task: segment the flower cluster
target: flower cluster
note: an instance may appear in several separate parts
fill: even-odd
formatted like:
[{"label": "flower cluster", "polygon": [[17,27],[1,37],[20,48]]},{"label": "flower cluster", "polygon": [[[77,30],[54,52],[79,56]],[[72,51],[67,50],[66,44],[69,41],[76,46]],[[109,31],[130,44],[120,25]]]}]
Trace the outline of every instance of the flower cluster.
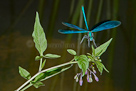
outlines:
[{"label": "flower cluster", "polygon": [[[93,75],[96,81],[97,81],[98,83],[99,79],[96,75],[96,71],[92,65],[86,70],[85,76],[86,74],[87,76],[87,82],[91,83],[93,81],[92,76]],[[76,81],[77,83],[79,81],[80,86],[82,86],[83,82],[82,76],[83,78],[83,72],[79,72],[81,73],[77,73],[74,78]],[[92,69],[89,69],[90,68]]]}]

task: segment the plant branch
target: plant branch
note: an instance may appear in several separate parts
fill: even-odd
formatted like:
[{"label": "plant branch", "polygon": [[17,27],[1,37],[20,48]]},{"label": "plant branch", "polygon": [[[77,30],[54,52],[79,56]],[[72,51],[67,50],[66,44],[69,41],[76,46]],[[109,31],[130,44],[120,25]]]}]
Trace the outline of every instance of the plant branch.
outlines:
[{"label": "plant branch", "polygon": [[31,81],[37,76],[41,73],[43,73],[49,70],[51,70],[55,68],[61,67],[71,64],[78,63],[75,61],[73,62],[69,62],[55,66],[44,70],[40,71],[36,74],[30,79],[27,81],[16,90],[17,91],[21,90],[21,89]]},{"label": "plant branch", "polygon": [[33,85],[33,84],[30,83],[20,91],[23,91],[27,89]]},{"label": "plant branch", "polygon": [[39,71],[39,73],[42,69],[41,65],[42,67],[42,57],[40,60]]}]

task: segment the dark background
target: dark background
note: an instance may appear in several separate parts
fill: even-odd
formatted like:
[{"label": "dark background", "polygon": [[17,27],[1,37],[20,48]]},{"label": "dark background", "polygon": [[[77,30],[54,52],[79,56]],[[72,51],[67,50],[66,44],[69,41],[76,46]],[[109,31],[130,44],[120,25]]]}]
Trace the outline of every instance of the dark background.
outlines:
[{"label": "dark background", "polygon": [[1,0],[0,5],[0,91],[12,91],[16,89],[23,84],[26,80],[21,77],[18,72],[18,65],[26,69],[33,75],[38,71],[39,62],[34,60],[36,55],[38,55],[38,53],[34,46],[31,35],[32,35],[34,22],[35,20],[35,14],[37,10],[40,16],[41,24],[44,29],[48,43],[48,47],[45,53],[52,53],[61,55],[62,57],[57,59],[53,59],[47,60],[45,68],[57,65],[71,60],[72,56],[67,53],[66,49],[70,48],[76,50],[80,54],[86,54],[87,52],[91,52],[91,48],[88,48],[87,41],[80,45],[79,43],[83,34],[63,35],[58,33],[58,29],[69,29],[60,22],[68,22],[79,26],[85,29],[83,18],[81,13],[80,15],[81,6],[84,5],[88,23],[90,29],[94,25],[101,21],[108,20],[119,20],[122,24],[118,27],[114,29],[107,30],[95,33],[95,40],[98,46],[99,45],[109,40],[112,36],[113,40],[106,52],[101,56],[103,63],[110,72],[110,74],[104,71],[102,76],[97,71],[97,75],[100,80],[99,82],[93,81],[93,83],[86,83],[86,77],[84,77],[83,87],[80,87],[78,83],[76,85],[74,79],[73,79],[76,74],[75,66],[65,72],[51,78],[45,81],[44,80],[45,86],[37,89],[33,87],[26,90],[29,91],[136,91],[136,62],[135,58],[136,52],[136,36],[135,38],[136,30],[136,0]]}]

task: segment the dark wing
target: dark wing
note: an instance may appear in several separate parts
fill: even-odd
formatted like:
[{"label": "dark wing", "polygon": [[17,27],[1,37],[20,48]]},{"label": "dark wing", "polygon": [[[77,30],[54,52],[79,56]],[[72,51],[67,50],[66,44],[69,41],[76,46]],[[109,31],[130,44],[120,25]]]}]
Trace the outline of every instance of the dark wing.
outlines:
[{"label": "dark wing", "polygon": [[102,23],[95,27],[96,28],[91,29],[92,32],[96,32],[108,29],[114,28],[120,25],[122,23],[119,21],[106,21]]},{"label": "dark wing", "polygon": [[67,34],[80,33],[87,33],[89,31],[80,31],[68,30],[58,30],[58,32],[63,34]]},{"label": "dark wing", "polygon": [[76,29],[84,31],[86,31],[86,30],[79,27],[75,25],[68,23],[62,22],[63,25]]}]

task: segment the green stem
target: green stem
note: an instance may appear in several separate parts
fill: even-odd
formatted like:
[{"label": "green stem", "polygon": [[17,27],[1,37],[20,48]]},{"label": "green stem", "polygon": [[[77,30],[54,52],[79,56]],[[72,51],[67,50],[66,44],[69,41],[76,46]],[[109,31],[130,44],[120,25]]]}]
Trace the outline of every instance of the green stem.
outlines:
[{"label": "green stem", "polygon": [[40,60],[39,71],[39,73],[42,69],[41,65],[42,67],[42,57]]},{"label": "green stem", "polygon": [[69,62],[73,62],[74,61],[74,57],[73,59]]},{"label": "green stem", "polygon": [[61,67],[71,64],[78,63],[75,61],[73,62],[69,62],[55,66],[41,71],[36,74],[30,79],[27,81],[16,90],[17,91],[21,90],[21,89],[29,83],[31,82],[29,81],[31,81],[37,76],[40,74],[45,72],[49,70],[53,70],[52,69]]},{"label": "green stem", "polygon": [[24,91],[33,85],[34,84],[29,83],[28,85],[21,90],[19,91]]}]

